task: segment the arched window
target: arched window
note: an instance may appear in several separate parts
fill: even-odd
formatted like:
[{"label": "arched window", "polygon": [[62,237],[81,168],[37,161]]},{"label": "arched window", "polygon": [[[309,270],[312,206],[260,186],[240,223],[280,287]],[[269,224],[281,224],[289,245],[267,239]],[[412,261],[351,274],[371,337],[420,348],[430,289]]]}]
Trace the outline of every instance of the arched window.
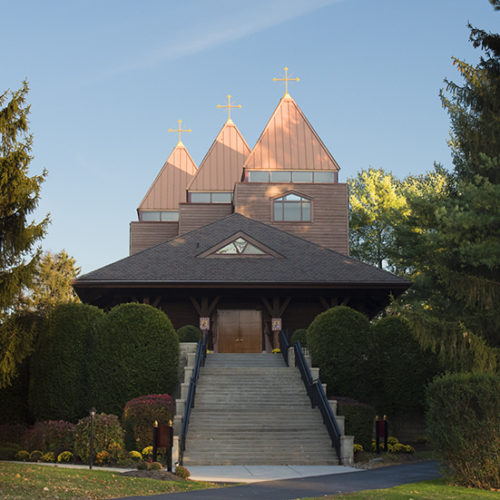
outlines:
[{"label": "arched window", "polygon": [[311,200],[293,193],[290,193],[274,200],[274,221],[311,221]]}]

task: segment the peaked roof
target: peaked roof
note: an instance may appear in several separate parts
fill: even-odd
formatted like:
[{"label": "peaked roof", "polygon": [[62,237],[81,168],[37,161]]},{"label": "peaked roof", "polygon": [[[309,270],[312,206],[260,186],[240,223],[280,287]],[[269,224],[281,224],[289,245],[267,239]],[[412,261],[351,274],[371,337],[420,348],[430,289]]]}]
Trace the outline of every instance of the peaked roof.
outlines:
[{"label": "peaked roof", "polygon": [[[382,288],[400,292],[408,288],[410,282],[402,278],[331,250],[322,247],[286,232],[237,214],[232,215],[138,253],[77,278],[74,282],[74,289],[114,285],[123,287],[160,286],[167,288],[183,285],[209,286],[226,284],[230,285],[291,286],[313,287],[317,286],[367,288]],[[215,258],[207,255],[207,251],[238,233],[243,234],[267,247],[278,255],[265,258],[255,258],[240,256]]]},{"label": "peaked roof", "polygon": [[185,146],[180,141],[173,150],[140,204],[137,210],[178,210],[179,202],[186,202],[186,188],[196,173],[197,169],[195,164]]},{"label": "peaked roof", "polygon": [[250,153],[250,149],[237,127],[232,120],[227,120],[219,132],[211,147],[202,162],[195,176],[188,187],[189,191],[233,191],[235,182],[241,182],[244,162]]},{"label": "peaked roof", "polygon": [[245,163],[245,168],[254,169],[319,170],[331,170],[338,171],[340,167],[334,159],[294,100],[289,94],[284,94]]}]

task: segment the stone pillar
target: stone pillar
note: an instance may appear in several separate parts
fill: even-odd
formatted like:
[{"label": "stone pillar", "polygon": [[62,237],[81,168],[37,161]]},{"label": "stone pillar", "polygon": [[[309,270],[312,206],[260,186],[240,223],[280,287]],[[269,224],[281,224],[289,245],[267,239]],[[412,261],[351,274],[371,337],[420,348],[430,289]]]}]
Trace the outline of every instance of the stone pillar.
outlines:
[{"label": "stone pillar", "polygon": [[354,440],[354,436],[346,436],[344,435],[340,437],[341,461],[342,465],[353,465],[354,461],[354,454],[353,450]]}]

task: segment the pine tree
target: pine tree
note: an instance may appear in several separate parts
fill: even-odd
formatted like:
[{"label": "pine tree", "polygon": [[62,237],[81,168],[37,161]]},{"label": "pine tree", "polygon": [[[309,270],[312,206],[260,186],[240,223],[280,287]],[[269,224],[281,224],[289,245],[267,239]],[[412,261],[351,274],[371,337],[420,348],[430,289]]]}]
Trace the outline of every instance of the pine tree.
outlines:
[{"label": "pine tree", "polygon": [[30,107],[26,105],[26,97],[29,89],[26,80],[20,89],[10,94],[10,100],[4,104],[9,94],[8,90],[0,95],[0,348],[0,384],[11,376],[17,365],[31,350],[30,335],[26,330],[22,332],[15,327],[18,323],[8,316],[13,312],[13,305],[23,289],[30,286],[39,260],[41,250],[35,246],[45,234],[49,219],[48,215],[39,223],[28,219],[38,205],[41,186],[47,174],[45,169],[41,175],[29,176],[28,168],[31,160],[32,137],[28,130],[28,116]]}]

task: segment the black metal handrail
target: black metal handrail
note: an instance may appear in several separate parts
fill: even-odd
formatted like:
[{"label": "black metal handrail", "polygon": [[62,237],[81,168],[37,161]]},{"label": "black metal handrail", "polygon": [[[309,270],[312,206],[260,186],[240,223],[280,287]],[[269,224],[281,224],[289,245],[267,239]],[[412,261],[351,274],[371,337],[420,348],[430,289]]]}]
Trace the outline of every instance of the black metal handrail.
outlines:
[{"label": "black metal handrail", "polygon": [[295,364],[298,367],[308,395],[311,401],[311,405],[320,409],[323,419],[332,442],[332,446],[335,448],[340,463],[341,463],[340,444],[340,438],[341,434],[333,411],[329,403],[322,384],[320,378],[314,380],[304,355],[300,342],[299,341],[294,344]]},{"label": "black metal handrail", "polygon": [[182,424],[182,428],[179,443],[179,464],[183,466],[183,460],[188,430],[191,411],[194,406],[196,391],[196,385],[199,377],[200,367],[204,366],[207,353],[207,336],[205,335],[203,339],[198,342],[195,361],[186,399],[185,404],[185,410]]},{"label": "black metal handrail", "polygon": [[289,366],[288,354],[288,350],[290,346],[286,334],[283,330],[281,330],[279,336],[280,351],[282,355],[286,365]]}]

